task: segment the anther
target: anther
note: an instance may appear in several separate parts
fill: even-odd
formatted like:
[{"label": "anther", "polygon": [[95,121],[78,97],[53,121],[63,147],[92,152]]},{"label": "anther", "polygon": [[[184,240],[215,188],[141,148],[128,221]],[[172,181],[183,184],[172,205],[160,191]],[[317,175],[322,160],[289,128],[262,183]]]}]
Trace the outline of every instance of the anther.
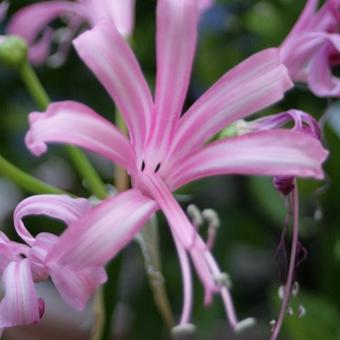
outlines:
[{"label": "anther", "polygon": [[145,168],[145,163],[146,162],[142,161],[141,170],[143,172]]},{"label": "anther", "polygon": [[199,228],[203,223],[204,221],[201,212],[197,206],[193,204],[190,204],[187,208],[187,212],[190,217],[192,221],[192,222],[196,228]]},{"label": "anther", "polygon": [[304,306],[300,304],[298,307],[298,309],[297,314],[299,318],[303,317],[306,313],[306,310]]},{"label": "anther", "polygon": [[288,313],[286,314],[290,316],[294,315],[294,311],[292,307],[290,306],[289,306],[286,311]]},{"label": "anther", "polygon": [[154,173],[157,173],[159,171],[161,164],[162,163],[158,163],[154,171]]},{"label": "anther", "polygon": [[176,326],[172,328],[171,333],[174,335],[182,335],[191,334],[195,332],[196,328],[195,324],[187,323],[186,324],[182,324],[176,325]]},{"label": "anther", "polygon": [[239,333],[253,326],[256,322],[254,318],[247,318],[243,320],[242,320],[236,324],[235,329],[234,329],[236,333]]},{"label": "anther", "polygon": [[278,290],[278,296],[280,300],[283,300],[284,296],[284,287],[285,286],[281,285]]},{"label": "anther", "polygon": [[214,275],[214,279],[217,284],[217,285],[221,286],[225,286],[226,288],[231,289],[232,285],[231,279],[229,275],[228,274],[224,272],[220,272],[220,273]]},{"label": "anther", "polygon": [[208,234],[207,245],[208,249],[212,249],[212,248],[214,244],[217,232],[217,230],[220,225],[220,220],[217,213],[212,209],[205,209],[202,213],[202,215],[209,225],[208,226]]},{"label": "anther", "polygon": [[295,281],[292,288],[292,294],[293,296],[297,296],[299,292],[299,283],[296,281]]}]

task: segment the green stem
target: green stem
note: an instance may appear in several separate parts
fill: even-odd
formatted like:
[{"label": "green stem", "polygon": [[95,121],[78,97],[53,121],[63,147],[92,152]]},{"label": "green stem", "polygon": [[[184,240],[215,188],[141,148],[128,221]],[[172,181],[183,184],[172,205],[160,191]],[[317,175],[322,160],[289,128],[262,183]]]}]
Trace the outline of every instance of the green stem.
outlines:
[{"label": "green stem", "polygon": [[66,193],[59,189],[47,184],[44,182],[29,175],[18,168],[5,159],[4,157],[0,155],[0,175],[5,177],[11,180],[16,184],[26,190],[32,193],[37,194],[64,194]]},{"label": "green stem", "polygon": [[[100,177],[89,161],[86,156],[82,151],[77,148],[73,146],[67,146],[66,149],[69,155],[69,156],[78,172],[87,182],[88,186],[92,193],[96,195],[98,198],[103,199],[107,196],[106,188]],[[46,109],[50,102],[50,99],[42,85],[36,74],[30,65],[26,61],[19,69],[19,73],[26,87],[40,110],[46,110]]]}]

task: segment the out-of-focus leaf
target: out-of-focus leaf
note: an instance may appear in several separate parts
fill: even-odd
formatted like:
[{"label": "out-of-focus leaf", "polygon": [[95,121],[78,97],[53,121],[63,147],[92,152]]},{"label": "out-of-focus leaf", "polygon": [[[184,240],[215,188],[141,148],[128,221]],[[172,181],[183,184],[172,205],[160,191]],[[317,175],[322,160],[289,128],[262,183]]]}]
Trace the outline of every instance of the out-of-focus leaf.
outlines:
[{"label": "out-of-focus leaf", "polygon": [[329,123],[330,126],[339,138],[340,138],[340,102],[339,100],[330,105],[329,107],[326,114],[327,115],[327,119]]},{"label": "out-of-focus leaf", "polygon": [[278,225],[282,226],[285,216],[285,211],[284,202],[282,198],[279,194],[275,189],[272,182],[271,178],[261,177],[249,177],[249,185],[252,195],[254,198],[254,203],[259,210],[262,210],[265,215]]},{"label": "out-of-focus leaf", "polygon": [[282,17],[275,6],[271,2],[265,1],[260,1],[254,5],[254,7],[250,10],[246,16],[246,25],[248,29],[252,32],[261,36],[267,37],[271,38],[277,36],[282,30]]}]

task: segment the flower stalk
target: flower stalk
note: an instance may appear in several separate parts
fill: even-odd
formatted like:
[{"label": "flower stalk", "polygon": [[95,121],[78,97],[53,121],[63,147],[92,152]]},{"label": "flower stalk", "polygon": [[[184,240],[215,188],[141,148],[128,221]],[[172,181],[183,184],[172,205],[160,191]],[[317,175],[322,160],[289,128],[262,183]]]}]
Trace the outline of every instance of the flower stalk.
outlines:
[{"label": "flower stalk", "polygon": [[[100,199],[104,199],[107,195],[106,189],[104,184],[98,174],[89,161],[86,156],[82,151],[77,148],[73,146],[66,146],[65,148],[73,164],[83,179],[85,179],[90,191]],[[26,60],[18,69],[18,72],[21,78],[29,92],[32,97],[40,110],[45,110],[49,104],[50,100],[46,92],[36,74],[32,68]]]},{"label": "flower stalk", "polygon": [[31,193],[38,194],[65,194],[65,192],[38,179],[26,173],[12,164],[1,155],[0,156],[0,175],[5,177],[9,179],[14,183]]},{"label": "flower stalk", "polygon": [[283,290],[283,299],[280,310],[278,318],[274,325],[270,340],[276,340],[280,332],[281,327],[289,305],[293,285],[294,277],[294,272],[296,260],[298,245],[299,221],[299,213],[298,190],[296,180],[294,180],[294,189],[290,195],[291,203],[293,210],[293,217],[292,240],[290,258],[287,280]]}]

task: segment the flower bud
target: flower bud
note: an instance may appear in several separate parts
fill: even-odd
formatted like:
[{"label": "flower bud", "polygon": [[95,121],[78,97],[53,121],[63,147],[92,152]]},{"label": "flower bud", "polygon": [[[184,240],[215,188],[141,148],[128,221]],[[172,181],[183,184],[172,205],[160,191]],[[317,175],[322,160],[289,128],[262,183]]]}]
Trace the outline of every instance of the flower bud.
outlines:
[{"label": "flower bud", "polygon": [[6,67],[16,69],[23,65],[26,62],[28,49],[27,44],[23,39],[17,36],[0,36],[0,64]]}]

